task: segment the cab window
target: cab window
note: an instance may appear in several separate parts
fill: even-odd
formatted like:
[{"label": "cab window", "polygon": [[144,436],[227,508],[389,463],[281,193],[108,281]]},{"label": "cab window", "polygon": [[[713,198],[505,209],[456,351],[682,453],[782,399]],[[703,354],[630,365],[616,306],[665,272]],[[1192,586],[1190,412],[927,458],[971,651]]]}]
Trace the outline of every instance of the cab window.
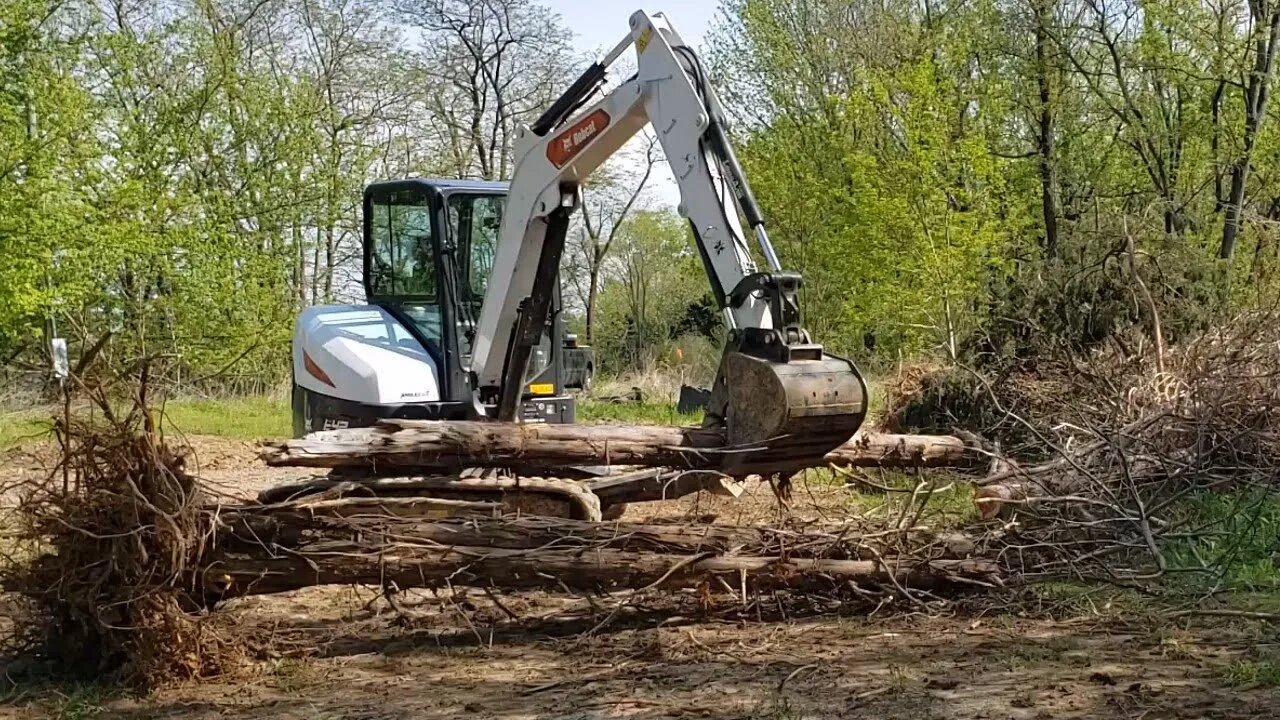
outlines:
[{"label": "cab window", "polygon": [[437,294],[437,280],[433,249],[430,208],[425,197],[416,198],[406,193],[389,193],[386,197],[373,198],[370,209],[370,268],[369,289],[371,296],[384,298],[411,297],[422,299],[434,299]]},{"label": "cab window", "polygon": [[477,308],[482,301],[492,272],[505,200],[505,196],[457,194],[448,199],[448,220],[460,258],[461,271],[466,274],[462,281],[465,299]]}]

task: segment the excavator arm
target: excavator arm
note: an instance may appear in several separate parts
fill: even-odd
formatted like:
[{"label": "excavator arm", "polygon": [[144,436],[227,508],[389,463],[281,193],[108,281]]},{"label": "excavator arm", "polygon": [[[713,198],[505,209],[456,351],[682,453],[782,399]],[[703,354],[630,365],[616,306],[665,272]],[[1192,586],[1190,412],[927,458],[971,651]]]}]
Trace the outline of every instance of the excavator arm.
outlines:
[{"label": "excavator arm", "polygon": [[[866,416],[866,388],[852,362],[824,353],[802,326],[798,297],[801,277],[782,270],[757,205],[727,138],[723,111],[699,59],[662,14],[632,14],[630,33],[608,54],[588,68],[554,104],[519,135],[515,148],[516,162],[491,275],[477,328],[472,367],[478,385],[477,409],[495,402],[494,417],[505,422],[516,420],[531,352],[545,327],[571,215],[580,202],[579,188],[589,175],[646,125],[652,125],[680,190],[680,213],[688,218],[696,246],[728,326],[728,340],[713,389],[707,424],[723,427],[727,442],[745,450],[727,455],[726,468],[747,467],[752,459],[795,457],[799,467],[849,439]],[[603,86],[607,68],[631,46],[636,49],[637,74],[588,106]],[[745,219],[769,268],[758,270],[739,216]]]}]

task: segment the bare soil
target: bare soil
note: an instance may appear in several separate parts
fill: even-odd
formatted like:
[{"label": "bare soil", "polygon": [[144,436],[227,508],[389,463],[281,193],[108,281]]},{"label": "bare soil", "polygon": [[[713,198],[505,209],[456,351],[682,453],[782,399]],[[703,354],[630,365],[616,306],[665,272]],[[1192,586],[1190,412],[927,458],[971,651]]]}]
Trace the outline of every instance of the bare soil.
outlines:
[{"label": "bare soil", "polygon": [[[598,618],[562,613],[582,602],[532,593],[504,598],[499,606],[478,591],[461,598],[415,591],[398,594],[393,604],[372,588],[316,588],[275,596],[243,598],[223,609],[277,656],[225,678],[163,689],[142,698],[106,691],[87,701],[63,688],[20,691],[0,704],[0,718],[81,717],[202,719],[329,718],[792,718],[1276,718],[1280,691],[1264,685],[1238,687],[1227,680],[1231,664],[1270,652],[1277,642],[1273,627],[1242,621],[1189,626],[1186,619],[1122,623],[1103,610],[1073,619],[1037,619],[969,604],[940,618],[889,607],[870,617],[782,605],[741,616],[707,615],[697,593],[645,599],[594,633]],[[250,444],[192,437],[202,477],[227,496],[248,498],[265,487],[308,474],[259,466]],[[707,496],[628,510],[627,520],[740,522],[770,522],[779,512],[770,487],[761,483],[737,501]],[[846,501],[838,486],[797,487],[802,513],[838,513]]]}]

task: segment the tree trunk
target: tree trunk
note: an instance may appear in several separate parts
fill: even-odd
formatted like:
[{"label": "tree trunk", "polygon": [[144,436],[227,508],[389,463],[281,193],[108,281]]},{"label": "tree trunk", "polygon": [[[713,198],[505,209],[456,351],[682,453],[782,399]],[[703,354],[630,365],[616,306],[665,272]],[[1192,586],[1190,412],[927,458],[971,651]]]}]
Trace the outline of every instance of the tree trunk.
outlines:
[{"label": "tree trunk", "polygon": [[1058,237],[1058,217],[1055,160],[1055,127],[1052,103],[1052,91],[1049,74],[1049,23],[1052,13],[1051,0],[1031,0],[1035,17],[1035,48],[1037,83],[1039,95],[1039,107],[1037,149],[1041,187],[1042,214],[1045,234],[1043,248],[1045,257],[1050,259],[1057,256],[1059,244]]},{"label": "tree trunk", "polygon": [[[526,517],[497,519],[481,518],[443,520],[413,519],[335,512],[332,517],[317,513],[315,503],[302,502],[278,507],[218,508],[218,546],[233,552],[249,552],[264,545],[300,549],[323,539],[349,540],[360,533],[374,532],[379,543],[397,538],[411,538],[415,542],[443,547],[461,546],[532,550],[553,544],[569,550],[604,548],[672,554],[694,554],[710,551],[724,553],[742,549],[753,555],[787,554],[794,557],[827,557],[843,559],[870,559],[875,554],[858,546],[857,538],[813,530],[798,535],[795,531],[758,526],[738,526],[585,522],[561,518]],[[343,499],[333,505],[366,508],[365,499]]]},{"label": "tree trunk", "polygon": [[1225,209],[1223,233],[1219,256],[1223,261],[1232,259],[1242,224],[1243,207],[1254,146],[1265,117],[1278,37],[1280,33],[1280,8],[1273,7],[1265,0],[1252,0],[1249,5],[1257,23],[1266,25],[1266,29],[1260,31],[1255,41],[1255,60],[1244,95],[1245,122],[1242,153],[1232,167],[1230,193]]},{"label": "tree trunk", "polygon": [[589,273],[589,281],[585,311],[585,340],[588,345],[592,344],[593,337],[597,298],[599,289],[600,259],[594,258]]},{"label": "tree trunk", "polygon": [[788,559],[766,556],[677,556],[607,549],[585,552],[561,549],[515,550],[461,546],[442,548],[399,546],[382,553],[353,542],[327,542],[322,552],[274,555],[264,551],[248,554],[228,554],[218,559],[204,574],[203,584],[221,598],[276,593],[320,585],[393,585],[399,588],[433,588],[466,586],[523,590],[606,592],[629,588],[696,588],[718,576],[751,592],[782,590],[849,594],[849,582],[889,584],[925,589],[993,576],[995,567],[988,561],[969,560],[908,561],[901,565],[885,565],[873,560]]},{"label": "tree trunk", "polygon": [[[686,468],[715,468],[726,448],[721,433],[715,429],[647,426],[528,424],[455,421],[384,420],[374,427],[313,433],[305,438],[266,445],[260,455],[271,466],[382,468],[456,468],[478,466],[514,467],[523,470],[553,469],[576,465],[635,465]],[[973,462],[979,454],[955,437],[867,433],[858,435],[825,456],[821,462],[864,467],[902,467],[958,465]],[[745,473],[770,471],[775,468],[765,463],[743,468]]]}]

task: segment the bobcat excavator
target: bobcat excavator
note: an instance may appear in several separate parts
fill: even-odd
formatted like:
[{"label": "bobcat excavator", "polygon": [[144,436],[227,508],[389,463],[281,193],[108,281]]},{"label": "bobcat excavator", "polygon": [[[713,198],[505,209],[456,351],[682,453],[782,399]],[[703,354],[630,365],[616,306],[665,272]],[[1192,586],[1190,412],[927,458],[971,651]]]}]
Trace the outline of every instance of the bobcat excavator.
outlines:
[{"label": "bobcat excavator", "polygon": [[[784,271],[766,232],[761,213],[727,137],[724,114],[701,61],[662,14],[632,14],[629,35],[579,77],[515,142],[515,169],[510,184],[453,180],[402,180],[369,185],[363,203],[364,281],[368,305],[310,307],[298,319],[293,345],[295,434],[372,424],[381,418],[486,419],[496,422],[573,422],[575,406],[560,382],[565,351],[560,311],[559,266],[571,218],[580,203],[579,188],[589,175],[646,125],[652,126],[680,189],[679,212],[689,220],[695,245],[727,325],[727,339],[704,422],[722,430],[728,443],[750,451],[726,454],[726,473],[747,474],[752,458],[795,461],[796,468],[810,465],[854,435],[866,415],[866,384],[851,361],[825,353],[803,327],[799,303],[800,275]],[[634,46],[638,72],[600,97],[609,65]],[[739,215],[746,221],[766,268],[758,269]]]}]

